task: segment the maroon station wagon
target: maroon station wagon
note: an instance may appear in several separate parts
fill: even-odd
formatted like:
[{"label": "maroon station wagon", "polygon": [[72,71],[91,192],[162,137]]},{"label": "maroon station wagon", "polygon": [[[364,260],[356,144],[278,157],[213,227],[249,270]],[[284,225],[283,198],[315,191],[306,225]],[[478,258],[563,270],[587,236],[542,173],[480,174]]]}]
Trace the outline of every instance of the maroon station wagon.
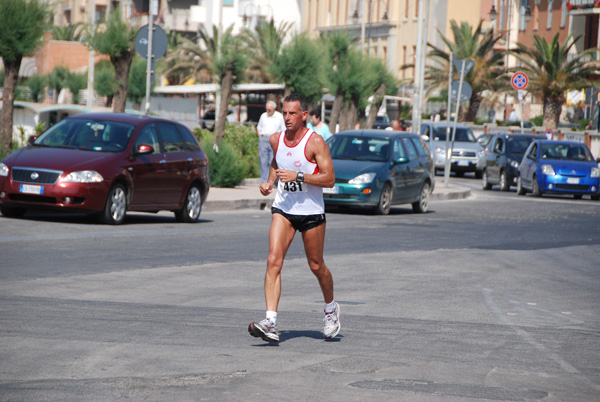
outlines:
[{"label": "maroon station wagon", "polygon": [[187,127],[176,122],[160,118],[112,113],[100,114],[79,114],[63,120],[48,129],[38,137],[31,137],[28,145],[5,158],[0,165],[0,211],[6,217],[19,217],[24,215],[28,208],[63,210],[96,214],[103,223],[119,224],[124,221],[127,210],[134,211],[157,212],[161,210],[174,211],[177,221],[192,223],[197,221],[210,187],[208,160],[194,136]]}]

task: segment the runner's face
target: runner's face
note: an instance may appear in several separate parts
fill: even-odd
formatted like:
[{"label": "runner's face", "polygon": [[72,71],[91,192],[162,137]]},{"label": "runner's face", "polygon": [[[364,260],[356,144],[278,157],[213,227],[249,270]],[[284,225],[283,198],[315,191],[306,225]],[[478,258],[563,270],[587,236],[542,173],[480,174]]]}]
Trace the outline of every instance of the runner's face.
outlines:
[{"label": "runner's face", "polygon": [[292,101],[290,102],[284,102],[283,109],[283,116],[285,124],[287,130],[296,131],[304,126],[304,121],[306,120],[308,113],[307,111],[301,111],[300,102],[296,101]]}]

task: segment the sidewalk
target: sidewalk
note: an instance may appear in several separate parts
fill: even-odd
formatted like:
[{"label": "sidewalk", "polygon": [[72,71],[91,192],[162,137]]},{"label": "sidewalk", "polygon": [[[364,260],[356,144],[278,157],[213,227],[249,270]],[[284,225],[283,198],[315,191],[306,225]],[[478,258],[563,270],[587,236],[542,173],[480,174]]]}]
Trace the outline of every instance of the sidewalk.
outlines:
[{"label": "sidewalk", "polygon": [[[257,178],[253,179],[246,179],[240,186],[233,188],[227,188],[211,187],[208,194],[208,197],[203,206],[203,210],[208,211],[218,211],[244,209],[257,209],[259,210],[270,209],[276,194],[274,193],[266,197],[261,195],[259,189],[260,179]],[[471,193],[470,189],[462,186],[450,185],[444,188],[443,180],[436,180],[435,188],[430,200],[447,200],[467,198]]]}]

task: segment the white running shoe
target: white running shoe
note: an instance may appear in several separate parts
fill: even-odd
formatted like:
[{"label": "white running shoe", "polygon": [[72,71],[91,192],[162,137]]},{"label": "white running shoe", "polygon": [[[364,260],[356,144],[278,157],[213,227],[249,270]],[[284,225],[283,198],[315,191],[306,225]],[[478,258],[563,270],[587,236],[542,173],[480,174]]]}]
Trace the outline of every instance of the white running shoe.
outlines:
[{"label": "white running shoe", "polygon": [[338,335],[341,327],[340,320],[340,308],[339,303],[335,302],[336,307],[335,311],[331,312],[325,312],[324,321],[324,335],[326,339],[332,338]]},{"label": "white running shoe", "polygon": [[269,320],[265,318],[258,323],[254,322],[251,323],[248,328],[249,333],[253,336],[262,338],[266,342],[279,342],[279,335],[276,323],[273,323]]}]

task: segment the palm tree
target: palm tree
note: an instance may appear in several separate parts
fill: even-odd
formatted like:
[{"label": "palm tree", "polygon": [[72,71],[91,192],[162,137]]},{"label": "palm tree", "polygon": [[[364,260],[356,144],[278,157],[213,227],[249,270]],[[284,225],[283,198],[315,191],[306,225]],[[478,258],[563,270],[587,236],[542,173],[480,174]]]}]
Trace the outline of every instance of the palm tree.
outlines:
[{"label": "palm tree", "polygon": [[482,92],[486,90],[494,90],[499,88],[497,79],[504,71],[503,63],[504,53],[492,53],[494,46],[502,36],[494,36],[492,30],[484,34],[481,20],[474,32],[472,26],[464,21],[459,27],[455,20],[451,20],[451,26],[454,42],[447,38],[439,31],[442,41],[450,51],[428,44],[430,48],[429,58],[436,63],[427,67],[425,79],[431,83],[431,89],[447,87],[449,66],[450,53],[453,53],[453,59],[468,59],[474,61],[474,65],[464,79],[473,88],[468,109],[459,120],[474,121],[482,99]]},{"label": "palm tree", "polygon": [[573,37],[570,33],[561,46],[557,33],[549,44],[544,38],[534,35],[533,47],[529,48],[518,42],[518,49],[512,52],[523,64],[518,70],[527,73],[529,80],[527,90],[532,93],[541,95],[543,103],[543,126],[556,131],[563,104],[566,99],[565,95],[566,91],[584,88],[592,85],[588,77],[597,70],[599,64],[592,59],[597,49],[588,49],[578,54],[568,54],[580,37]]},{"label": "palm tree", "polygon": [[255,52],[255,56],[251,60],[247,73],[250,80],[254,82],[271,82],[274,78],[269,69],[270,64],[276,61],[281,51],[285,37],[292,27],[293,23],[282,22],[277,28],[272,20],[269,22],[261,21],[253,31],[245,27],[242,32],[242,36],[247,46]]},{"label": "palm tree", "polygon": [[165,57],[161,58],[158,62],[159,68],[164,74],[167,80],[170,85],[181,85],[190,80],[194,80],[200,82],[212,82],[212,75],[210,71],[210,60],[207,60],[206,49],[199,47],[197,41],[193,41],[175,32],[168,33],[169,42],[168,51]]},{"label": "palm tree", "polygon": [[80,23],[76,23],[74,24],[63,27],[54,25],[51,29],[52,39],[56,40],[67,41],[79,41],[82,39],[83,33],[85,29],[84,24]]},{"label": "palm tree", "polygon": [[343,91],[343,85],[346,78],[344,74],[348,67],[348,55],[353,45],[349,35],[341,32],[334,32],[333,34],[323,37],[328,54],[327,60],[331,63],[327,70],[330,91],[334,93],[335,97],[330,118],[329,125],[334,131],[338,121],[343,105],[345,95]]}]

